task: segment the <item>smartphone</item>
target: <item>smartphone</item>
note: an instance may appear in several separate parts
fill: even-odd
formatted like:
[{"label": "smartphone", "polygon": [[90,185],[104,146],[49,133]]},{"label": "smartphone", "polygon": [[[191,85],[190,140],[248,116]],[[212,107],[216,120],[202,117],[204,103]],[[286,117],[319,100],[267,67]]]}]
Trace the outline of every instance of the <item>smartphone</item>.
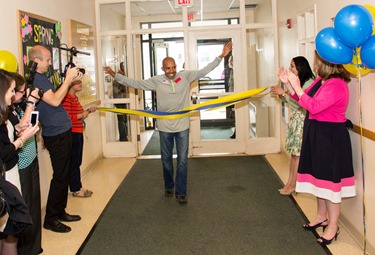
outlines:
[{"label": "smartphone", "polygon": [[39,118],[39,112],[37,111],[32,111],[30,117],[30,122],[32,126],[36,126],[35,125],[37,122]]}]

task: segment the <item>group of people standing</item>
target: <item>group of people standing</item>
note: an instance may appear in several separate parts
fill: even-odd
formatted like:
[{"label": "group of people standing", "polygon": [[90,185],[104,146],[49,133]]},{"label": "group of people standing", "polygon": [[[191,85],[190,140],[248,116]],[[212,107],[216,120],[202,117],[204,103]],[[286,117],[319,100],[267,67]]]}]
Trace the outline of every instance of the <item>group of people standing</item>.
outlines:
[{"label": "group of people standing", "polygon": [[[28,211],[20,210],[24,231],[10,231],[6,221],[0,228],[1,236],[0,254],[33,254],[42,253],[39,172],[35,134],[39,131],[39,125],[31,125],[29,118],[32,111],[38,110],[42,130],[43,146],[49,150],[53,171],[47,202],[44,228],[61,233],[68,232],[72,229],[62,222],[80,221],[80,215],[70,215],[66,211],[68,187],[75,197],[90,197],[93,192],[82,188],[80,177],[80,167],[82,159],[84,120],[97,108],[83,109],[76,94],[82,89],[81,74],[77,67],[68,68],[64,81],[57,90],[44,74],[51,64],[51,53],[46,47],[36,45],[29,52],[29,59],[37,63],[36,73],[34,79],[35,89],[26,88],[24,78],[0,69],[0,154],[6,173],[0,176],[1,182],[5,180],[16,188],[23,198],[19,203],[21,208],[27,207]],[[317,197],[317,216],[309,223],[302,226],[305,230],[313,230],[321,226],[325,231],[317,241],[325,245],[330,244],[339,234],[338,219],[340,214],[342,198],[356,196],[350,139],[347,128],[348,121],[345,116],[349,98],[348,84],[350,76],[343,66],[330,63],[324,60],[316,53],[314,64],[315,76],[304,56],[292,58],[289,71],[281,67],[277,75],[288,90],[277,86],[271,87],[271,92],[278,95],[293,107],[287,135],[286,149],[292,155],[289,179],[279,193],[288,196],[294,192],[304,192],[312,194]],[[222,52],[216,59],[201,70],[176,72],[176,64],[173,58],[167,56],[163,61],[163,74],[141,81],[128,78],[122,72],[116,73],[109,67],[104,67],[104,71],[113,77],[118,84],[135,88],[156,91],[158,111],[171,112],[179,111],[189,105],[189,92],[191,83],[204,76],[219,65],[222,59],[232,51],[232,42],[224,45]],[[189,130],[189,117],[175,119],[158,119],[157,126],[159,130],[164,182],[164,196],[169,197],[176,196],[178,203],[187,204],[187,174]],[[174,176],[173,161],[173,152],[174,142],[177,148],[177,170]]]},{"label": "group of people standing", "polygon": [[[1,162],[0,167],[4,168],[0,178],[1,183],[0,190],[8,206],[5,214],[0,217],[0,254],[5,255],[21,254],[30,255],[39,254],[43,252],[41,245],[41,230],[42,224],[39,174],[36,135],[41,126],[41,145],[49,151],[53,172],[49,190],[43,227],[52,231],[62,233],[68,232],[72,229],[62,222],[78,221],[82,218],[78,215],[70,215],[65,211],[69,186],[73,196],[78,197],[90,197],[93,192],[82,188],[80,172],[80,167],[82,160],[84,121],[92,112],[96,111],[96,106],[85,110],[80,104],[76,93],[82,90],[82,74],[77,67],[69,68],[60,87],[56,89],[45,74],[51,64],[51,51],[40,44],[29,49],[29,60],[37,64],[33,79],[33,83],[26,87],[26,82],[22,75],[0,69],[0,152]],[[30,114],[35,110],[39,112],[39,120],[34,126],[30,122]]]},{"label": "group of people standing", "polygon": [[312,231],[319,227],[323,227],[324,233],[316,241],[321,244],[326,245],[337,239],[340,232],[338,224],[342,198],[352,197],[356,196],[351,144],[348,130],[351,126],[351,122],[345,116],[349,100],[349,89],[347,84],[350,80],[350,75],[342,65],[330,63],[321,58],[315,51],[314,68],[317,78],[311,82],[314,77],[307,60],[302,57],[293,58],[289,70],[280,69],[278,75],[281,81],[287,88],[287,92],[278,86],[271,87],[271,92],[280,96],[294,108],[289,124],[286,145],[286,150],[291,153],[292,157],[290,164],[290,173],[288,183],[279,191],[283,195],[289,195],[295,192],[308,193],[317,197],[317,212],[315,217],[310,223],[302,225],[305,230]]}]

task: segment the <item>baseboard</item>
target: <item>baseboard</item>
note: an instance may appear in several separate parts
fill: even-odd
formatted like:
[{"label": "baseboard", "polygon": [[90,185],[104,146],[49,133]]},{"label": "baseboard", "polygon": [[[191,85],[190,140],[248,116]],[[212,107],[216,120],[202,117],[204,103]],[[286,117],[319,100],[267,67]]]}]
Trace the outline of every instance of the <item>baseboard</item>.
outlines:
[{"label": "baseboard", "polygon": [[[339,220],[341,224],[347,231],[352,237],[353,239],[362,249],[363,251],[363,233],[360,233],[354,226],[346,217],[341,214]],[[368,242],[366,242],[366,254],[375,254],[375,248]]]},{"label": "baseboard", "polygon": [[86,167],[83,169],[81,169],[81,175],[82,177],[80,178],[84,179],[87,174],[95,168],[104,157],[101,155],[99,156],[94,160]]},{"label": "baseboard", "polygon": [[286,153],[285,149],[281,149],[280,154],[284,157],[289,161],[291,159],[291,155],[287,152]]}]

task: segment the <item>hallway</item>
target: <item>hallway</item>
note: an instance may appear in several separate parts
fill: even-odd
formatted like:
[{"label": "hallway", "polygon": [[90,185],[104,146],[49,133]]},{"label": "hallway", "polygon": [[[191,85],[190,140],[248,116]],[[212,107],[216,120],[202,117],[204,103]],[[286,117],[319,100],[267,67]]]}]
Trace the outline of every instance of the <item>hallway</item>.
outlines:
[{"label": "hallway", "polygon": [[[108,203],[118,186],[129,171],[134,163],[136,159],[128,158],[112,158],[102,160],[90,171],[85,176],[83,180],[83,186],[88,188],[94,191],[94,195],[90,199],[85,199],[69,196],[67,212],[74,214],[78,214],[82,216],[82,220],[78,222],[68,223],[72,228],[72,232],[65,234],[55,233],[44,229],[42,234],[44,254],[49,255],[55,254],[64,255],[72,255],[76,253],[88,235]],[[328,246],[332,254],[347,255],[359,255],[364,253],[360,247],[341,224],[340,228],[341,232],[337,241]],[[278,174],[281,179],[285,182],[288,176],[289,166],[287,158],[280,154],[270,154],[265,157]],[[294,198],[305,214],[309,218],[313,217],[316,209],[315,200],[313,197],[303,194],[297,194]]]}]

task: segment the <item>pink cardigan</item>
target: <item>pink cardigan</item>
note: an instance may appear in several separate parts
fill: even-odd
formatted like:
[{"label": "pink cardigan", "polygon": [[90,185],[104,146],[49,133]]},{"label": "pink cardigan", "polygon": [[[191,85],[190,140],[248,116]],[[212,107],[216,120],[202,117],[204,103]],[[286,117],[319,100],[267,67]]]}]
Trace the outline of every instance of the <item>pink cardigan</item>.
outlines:
[{"label": "pink cardigan", "polygon": [[343,79],[339,78],[332,78],[325,81],[313,97],[308,96],[308,92],[315,86],[317,82],[321,80],[321,77],[318,77],[304,92],[304,93],[298,100],[298,96],[295,94],[291,97],[297,100],[299,104],[309,112],[309,119],[314,119],[319,121],[330,122],[335,122],[342,123],[347,120],[345,115],[349,100],[349,89],[347,83]]}]

